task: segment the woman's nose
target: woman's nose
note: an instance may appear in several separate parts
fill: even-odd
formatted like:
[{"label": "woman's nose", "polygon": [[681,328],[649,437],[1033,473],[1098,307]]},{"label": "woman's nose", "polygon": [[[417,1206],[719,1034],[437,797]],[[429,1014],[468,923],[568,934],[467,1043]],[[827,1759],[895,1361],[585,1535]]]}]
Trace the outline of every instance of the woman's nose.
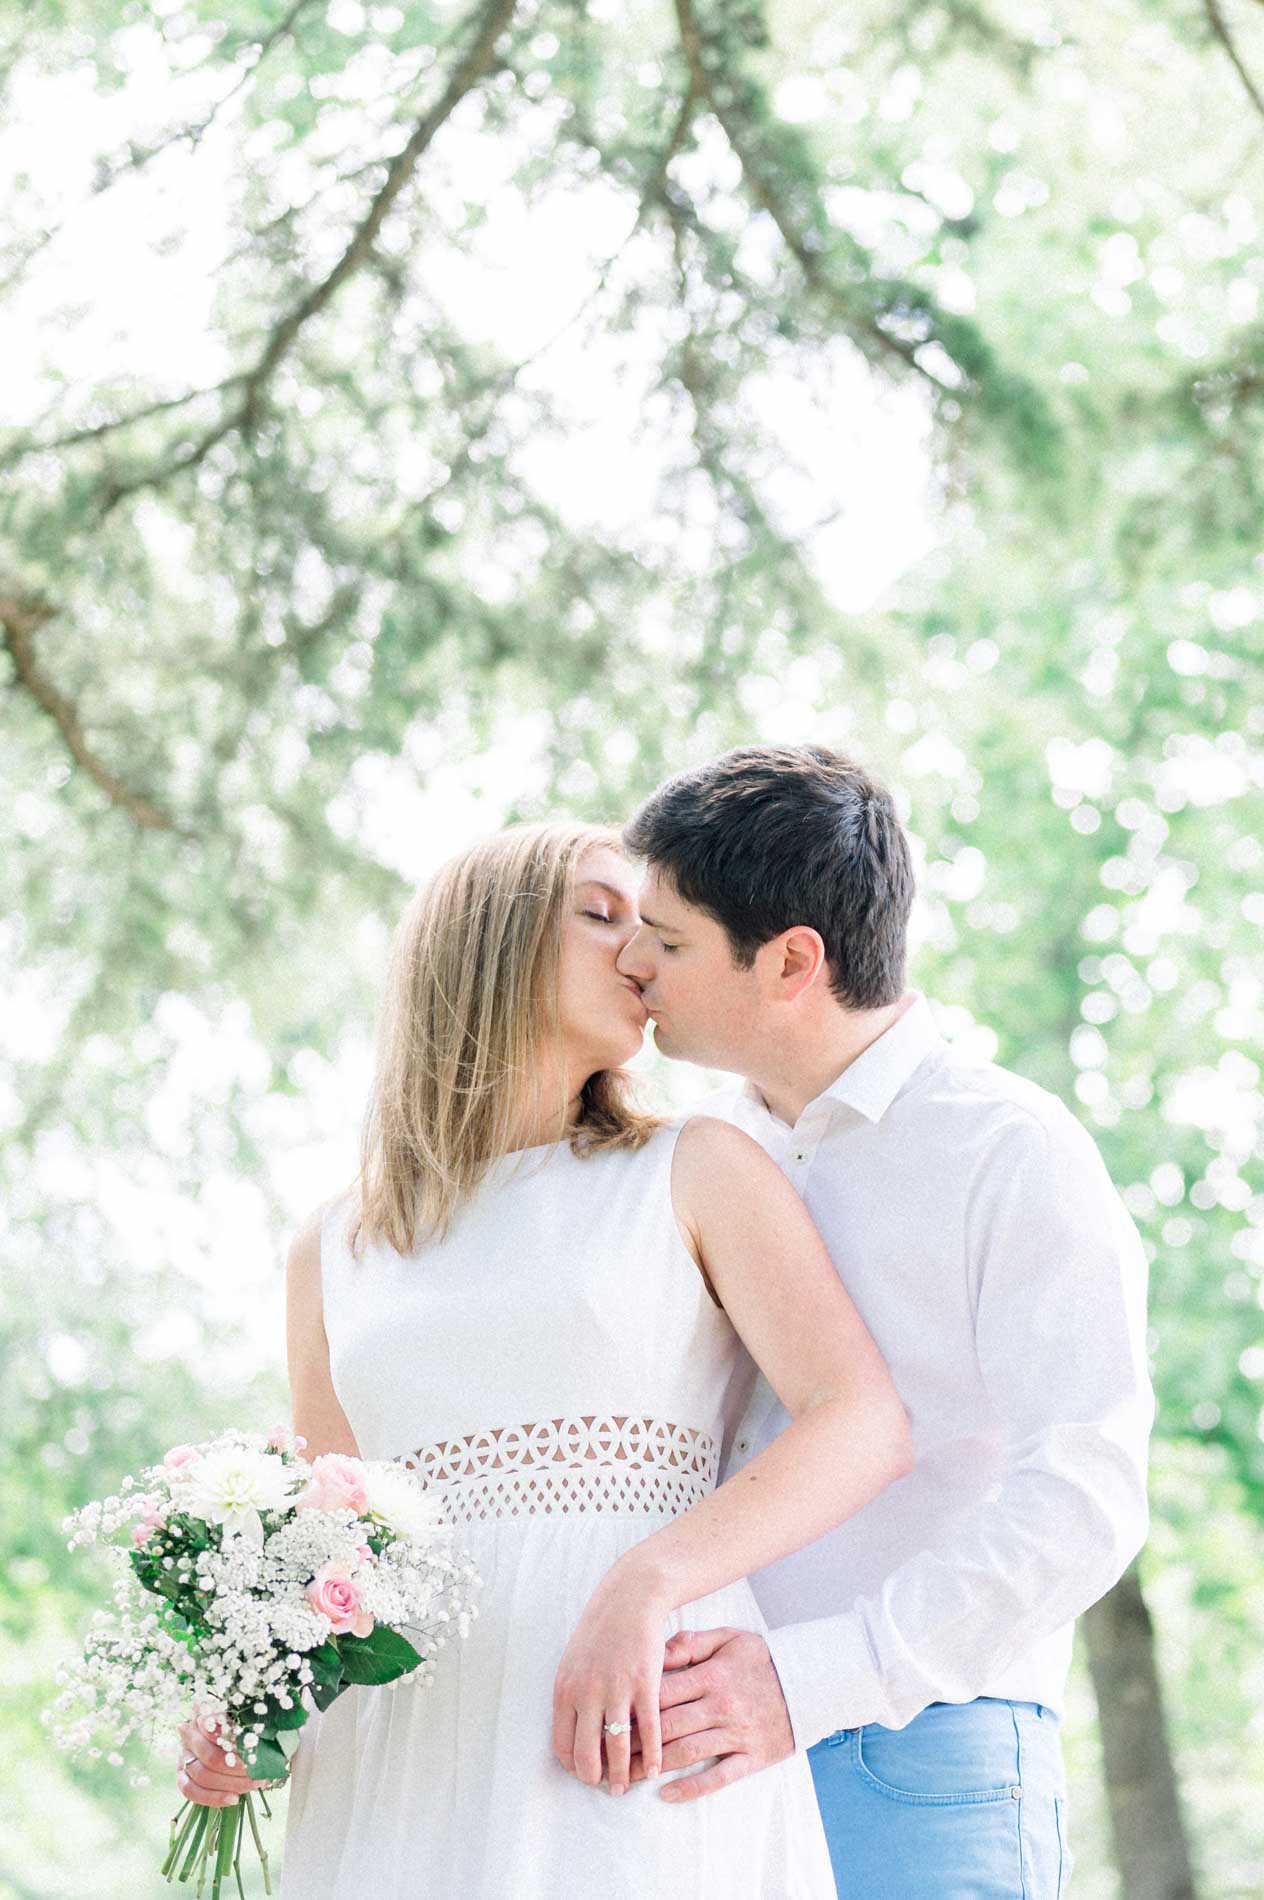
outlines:
[{"label": "woman's nose", "polygon": [[633,926],[620,949],[616,959],[616,967],[621,975],[640,979],[646,972],[645,960],[637,947],[642,934],[642,926],[638,924]]}]

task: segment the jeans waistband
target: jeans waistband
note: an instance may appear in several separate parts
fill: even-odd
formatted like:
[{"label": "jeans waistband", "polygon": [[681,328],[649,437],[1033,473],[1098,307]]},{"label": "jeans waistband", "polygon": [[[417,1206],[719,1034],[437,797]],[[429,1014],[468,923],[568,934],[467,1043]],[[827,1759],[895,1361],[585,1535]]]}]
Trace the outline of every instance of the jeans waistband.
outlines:
[{"label": "jeans waistband", "polygon": [[[1013,1711],[1013,1718],[1021,1722],[1037,1722],[1055,1729],[1059,1728],[1061,1719],[1057,1711],[1048,1706],[1037,1702],[990,1697],[979,1697],[963,1704],[936,1702],[929,1704],[915,1715],[906,1726],[912,1726],[931,1710],[946,1707],[964,1707],[985,1709],[991,1707]],[[823,1739],[825,1745],[836,1746],[857,1732],[856,1727],[842,1729]],[[876,1724],[865,1725],[878,1728],[884,1725]]]}]

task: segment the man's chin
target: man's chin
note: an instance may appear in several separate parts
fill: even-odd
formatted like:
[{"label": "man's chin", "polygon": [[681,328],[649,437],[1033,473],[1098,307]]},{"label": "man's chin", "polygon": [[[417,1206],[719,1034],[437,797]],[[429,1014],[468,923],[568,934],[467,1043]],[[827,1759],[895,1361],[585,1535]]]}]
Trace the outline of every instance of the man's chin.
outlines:
[{"label": "man's chin", "polygon": [[699,1047],[673,1033],[672,1027],[661,1022],[653,1022],[652,1040],[658,1052],[666,1058],[689,1063],[703,1070],[740,1075],[744,1073],[739,1060],[734,1058],[726,1059],[725,1055],[705,1046]]},{"label": "man's chin", "polygon": [[680,1046],[669,1027],[658,1021],[653,1022],[653,1040],[656,1048],[665,1056],[672,1059],[689,1059],[688,1050]]}]

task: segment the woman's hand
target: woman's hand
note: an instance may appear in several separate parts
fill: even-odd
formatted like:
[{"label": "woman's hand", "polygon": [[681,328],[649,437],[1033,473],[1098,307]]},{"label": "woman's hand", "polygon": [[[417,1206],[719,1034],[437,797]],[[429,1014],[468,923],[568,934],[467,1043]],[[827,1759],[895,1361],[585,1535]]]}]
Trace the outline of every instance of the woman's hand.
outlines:
[{"label": "woman's hand", "polygon": [[552,1745],[559,1763],[588,1785],[597,1786],[602,1779],[602,1747],[605,1743],[611,1794],[625,1794],[630,1782],[631,1730],[607,1736],[605,1723],[636,1724],[644,1775],[658,1775],[661,1765],[660,1692],[669,1601],[641,1569],[620,1563],[613,1566],[592,1596],[560,1662],[554,1684]]},{"label": "woman's hand", "polygon": [[182,1746],[181,1764],[177,1772],[178,1787],[183,1798],[201,1805],[220,1807],[235,1804],[242,1795],[269,1785],[268,1781],[251,1779],[242,1763],[240,1754],[231,1768],[226,1761],[224,1748],[216,1737],[220,1726],[216,1717],[204,1717],[200,1723],[191,1718],[180,1724],[178,1731]]}]

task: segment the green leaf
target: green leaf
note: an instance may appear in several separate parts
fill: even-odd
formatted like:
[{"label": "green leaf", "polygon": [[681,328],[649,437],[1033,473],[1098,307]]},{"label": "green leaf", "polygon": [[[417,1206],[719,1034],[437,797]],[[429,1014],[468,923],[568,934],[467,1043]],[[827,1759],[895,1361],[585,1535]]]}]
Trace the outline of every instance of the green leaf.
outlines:
[{"label": "green leaf", "polygon": [[344,1675],[348,1682],[360,1684],[380,1684],[394,1680],[421,1664],[421,1657],[413,1645],[397,1631],[379,1624],[368,1637],[360,1638],[348,1635],[338,1639]]},{"label": "green leaf", "polygon": [[343,1678],[343,1660],[335,1643],[330,1639],[308,1653],[307,1659],[313,1673],[312,1696],[317,1708],[323,1711],[332,1703],[345,1685]]},{"label": "green leaf", "polygon": [[282,1707],[275,1697],[270,1696],[266,1697],[266,1710],[261,1722],[266,1733],[275,1734],[277,1731],[301,1727],[307,1718],[308,1712],[300,1700],[292,1700],[288,1708]]},{"label": "green leaf", "polygon": [[265,1736],[259,1743],[253,1755],[242,1755],[245,1766],[253,1779],[270,1780],[288,1775],[288,1759],[278,1743]]}]

